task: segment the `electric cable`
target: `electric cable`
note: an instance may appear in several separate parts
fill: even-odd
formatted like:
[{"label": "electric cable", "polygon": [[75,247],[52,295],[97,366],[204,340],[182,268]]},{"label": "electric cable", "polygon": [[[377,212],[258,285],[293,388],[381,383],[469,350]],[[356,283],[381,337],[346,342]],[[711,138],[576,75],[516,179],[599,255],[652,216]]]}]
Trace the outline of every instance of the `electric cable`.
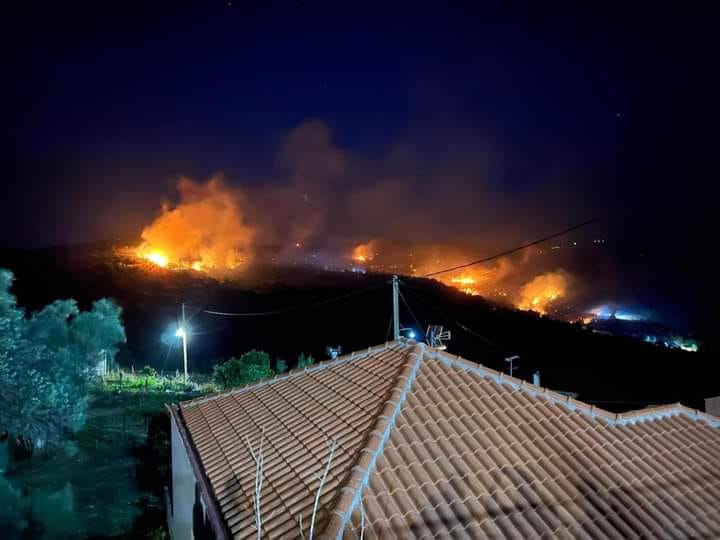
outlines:
[{"label": "electric cable", "polygon": [[482,335],[445,313],[427,300],[421,295],[411,288],[403,284],[407,290],[445,319],[450,321],[462,330],[472,335],[478,339],[489,345],[506,357],[511,354],[507,349]]},{"label": "electric cable", "polygon": [[518,246],[490,256],[444,269],[430,272],[421,277],[430,277],[484,263],[509,255],[533,246],[564,235],[601,220],[605,215],[600,215],[572,226],[560,231],[525,244]]},{"label": "electric cable", "polygon": [[416,317],[409,304],[400,290],[398,290],[399,295],[404,304],[418,327],[419,330],[422,334],[423,327],[420,323],[417,317]]},{"label": "electric cable", "polygon": [[385,283],[380,284],[355,291],[339,296],[300,306],[294,306],[289,308],[260,312],[239,313],[235,312],[224,312],[212,310],[203,310],[203,312],[212,315],[220,316],[237,317],[270,316],[309,309],[343,300],[357,295],[384,287]]},{"label": "electric cable", "polygon": [[393,317],[392,314],[389,319],[388,327],[386,337],[386,341],[387,343],[390,339],[390,336],[392,331],[392,327]]}]

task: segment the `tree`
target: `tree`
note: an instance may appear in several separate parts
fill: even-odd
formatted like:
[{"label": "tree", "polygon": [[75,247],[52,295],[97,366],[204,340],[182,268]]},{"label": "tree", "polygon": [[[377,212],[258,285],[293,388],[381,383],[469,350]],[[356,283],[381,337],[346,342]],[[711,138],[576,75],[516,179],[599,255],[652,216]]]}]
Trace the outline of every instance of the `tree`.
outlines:
[{"label": "tree", "polygon": [[214,367],[213,376],[213,381],[223,388],[227,388],[244,385],[261,379],[273,376],[274,372],[271,367],[270,357],[267,353],[260,351],[253,350],[244,354],[238,359],[234,357],[223,363]]},{"label": "tree", "polygon": [[288,366],[287,362],[283,359],[279,357],[276,360],[276,372],[279,373],[283,373],[287,371],[288,370]]},{"label": "tree", "polygon": [[10,292],[13,276],[10,271],[0,270],[0,433],[6,433],[14,442],[30,448],[41,448],[50,443],[58,442],[66,430],[75,431],[84,424],[89,389],[97,377],[96,369],[103,351],[109,358],[113,357],[119,344],[125,341],[125,333],[121,318],[121,309],[112,301],[104,299],[94,302],[91,310],[82,312],[74,300],[58,300],[28,317]]},{"label": "tree", "polygon": [[301,368],[305,368],[314,363],[314,359],[311,354],[306,356],[304,353],[300,353],[298,360],[297,367],[303,369]]}]

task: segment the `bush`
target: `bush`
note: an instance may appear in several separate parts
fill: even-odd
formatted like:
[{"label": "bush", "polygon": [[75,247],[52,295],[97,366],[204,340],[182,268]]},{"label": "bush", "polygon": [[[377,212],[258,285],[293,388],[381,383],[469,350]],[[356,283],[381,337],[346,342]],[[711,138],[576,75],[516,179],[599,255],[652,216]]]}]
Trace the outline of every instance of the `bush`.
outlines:
[{"label": "bush", "polygon": [[146,365],[137,373],[141,376],[148,378],[153,378],[157,377],[158,373],[157,372],[152,366]]},{"label": "bush", "polygon": [[300,353],[298,360],[297,367],[300,368],[305,368],[314,363],[314,359],[311,354],[306,356],[304,353]]},{"label": "bush", "polygon": [[66,431],[77,431],[84,423],[88,394],[98,381],[98,365],[102,358],[112,360],[119,344],[126,342],[121,316],[121,309],[110,300],[102,299],[93,303],[89,311],[81,311],[75,300],[58,300],[29,315],[20,307],[10,290],[13,274],[0,268],[0,433],[6,433],[21,445],[39,449],[51,444],[60,442]]},{"label": "bush", "polygon": [[229,388],[244,385],[265,378],[273,376],[274,372],[269,364],[271,364],[269,355],[265,352],[252,350],[246,353],[239,358],[232,358],[224,363],[214,367],[213,376],[213,382],[222,388]]}]

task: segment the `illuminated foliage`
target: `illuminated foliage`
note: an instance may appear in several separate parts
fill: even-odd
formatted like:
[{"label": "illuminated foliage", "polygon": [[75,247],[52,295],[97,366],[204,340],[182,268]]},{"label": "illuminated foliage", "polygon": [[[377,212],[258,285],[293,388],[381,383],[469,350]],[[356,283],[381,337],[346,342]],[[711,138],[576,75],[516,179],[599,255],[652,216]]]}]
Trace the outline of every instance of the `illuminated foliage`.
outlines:
[{"label": "illuminated foliage", "polygon": [[121,309],[109,299],[95,301],[90,311],[80,311],[75,300],[58,300],[28,317],[10,292],[13,276],[9,271],[0,270],[0,431],[29,446],[39,448],[58,441],[66,430],[75,431],[84,424],[88,392],[98,376],[96,369],[103,349],[108,358],[112,358],[119,343],[125,342],[125,333],[121,318]]},{"label": "illuminated foliage", "polygon": [[214,367],[213,376],[213,381],[219,386],[223,388],[229,388],[244,385],[265,378],[273,376],[274,372],[270,365],[270,357],[266,352],[252,350],[242,355],[239,359],[235,358],[231,358],[227,361]]}]

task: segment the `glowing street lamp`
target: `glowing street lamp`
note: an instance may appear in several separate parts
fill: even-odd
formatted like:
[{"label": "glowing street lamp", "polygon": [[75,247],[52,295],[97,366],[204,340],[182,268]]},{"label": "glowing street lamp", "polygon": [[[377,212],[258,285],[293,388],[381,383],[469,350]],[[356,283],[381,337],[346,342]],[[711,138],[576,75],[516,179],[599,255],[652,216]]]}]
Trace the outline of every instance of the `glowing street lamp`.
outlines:
[{"label": "glowing street lamp", "polygon": [[188,372],[187,367],[188,366],[187,359],[187,333],[184,327],[180,326],[177,330],[175,334],[176,336],[181,338],[183,343],[183,356],[184,378],[184,382],[187,383],[188,376]]},{"label": "glowing street lamp", "polygon": [[402,327],[400,330],[401,333],[406,331],[408,339],[415,339],[416,335],[416,333],[413,328],[406,327]]}]

